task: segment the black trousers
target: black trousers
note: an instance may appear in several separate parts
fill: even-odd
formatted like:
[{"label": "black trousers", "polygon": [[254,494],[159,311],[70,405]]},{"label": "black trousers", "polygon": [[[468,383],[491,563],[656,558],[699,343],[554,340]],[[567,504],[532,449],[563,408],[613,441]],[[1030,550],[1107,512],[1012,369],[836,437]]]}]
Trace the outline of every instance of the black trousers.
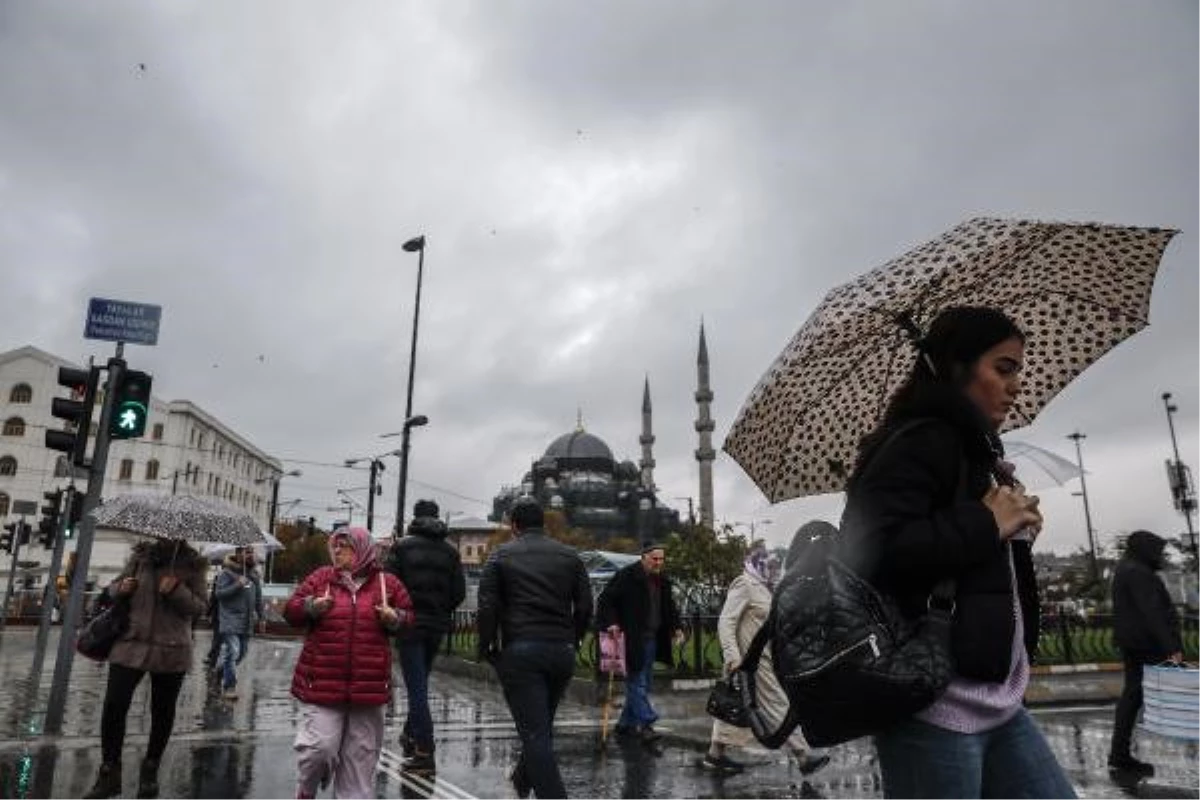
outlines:
[{"label": "black trousers", "polygon": [[[101,721],[101,738],[102,760],[104,764],[120,764],[126,730],[126,722],[134,692],[146,672],[110,663]],[[173,729],[177,701],[186,673],[151,673],[151,729],[145,758],[155,761],[160,759]]]},{"label": "black trousers", "polygon": [[517,769],[532,788],[538,798],[566,798],[566,792],[553,749],[553,724],[557,709],[574,672],[575,652],[573,643],[541,640],[518,640],[504,647],[497,669],[505,697],[522,743],[522,753]]},{"label": "black trousers", "polygon": [[1131,738],[1138,714],[1143,704],[1143,661],[1141,657],[1124,653],[1124,683],[1122,693],[1116,707],[1110,754],[1118,758],[1131,756]]}]

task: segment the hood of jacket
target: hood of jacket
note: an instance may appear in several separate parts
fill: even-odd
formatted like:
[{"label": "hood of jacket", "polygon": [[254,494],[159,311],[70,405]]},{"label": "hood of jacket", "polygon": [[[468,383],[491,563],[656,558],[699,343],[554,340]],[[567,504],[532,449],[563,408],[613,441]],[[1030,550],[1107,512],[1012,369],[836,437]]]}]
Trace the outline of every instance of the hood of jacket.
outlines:
[{"label": "hood of jacket", "polygon": [[1153,570],[1162,570],[1164,560],[1163,556],[1166,543],[1165,539],[1149,531],[1139,530],[1130,534],[1126,542],[1124,557],[1142,564]]},{"label": "hood of jacket", "polygon": [[176,566],[183,567],[207,568],[207,562],[195,549],[181,540],[171,540],[160,539],[136,543],[132,548],[129,561],[130,565],[140,562],[145,562],[155,568]]},{"label": "hood of jacket", "polygon": [[248,571],[243,562],[238,560],[235,555],[231,553],[226,556],[223,561],[223,567],[239,574],[246,574]]},{"label": "hood of jacket", "polygon": [[440,540],[446,538],[448,531],[446,524],[436,517],[416,517],[410,522],[408,530],[409,535],[421,536],[427,538]]}]

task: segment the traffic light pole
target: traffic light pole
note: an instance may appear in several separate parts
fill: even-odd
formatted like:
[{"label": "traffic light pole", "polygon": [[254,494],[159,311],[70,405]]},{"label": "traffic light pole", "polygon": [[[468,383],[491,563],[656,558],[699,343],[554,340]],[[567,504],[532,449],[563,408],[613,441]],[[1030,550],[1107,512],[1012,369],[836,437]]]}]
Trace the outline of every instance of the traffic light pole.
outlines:
[{"label": "traffic light pole", "polygon": [[369,488],[367,508],[367,522],[366,524],[368,531],[373,532],[374,512],[376,494],[379,468],[382,466],[378,458],[372,458],[370,463],[369,484]]},{"label": "traffic light pole", "polygon": [[110,438],[110,425],[113,409],[114,389],[121,384],[126,367],[123,357],[123,343],[117,343],[115,356],[108,361],[108,375],[86,495],[83,502],[83,512],[76,549],[76,561],[71,584],[69,597],[63,618],[54,672],[43,730],[54,735],[61,733],[69,680],[73,662],[76,632],[82,617],[83,603],[94,537],[95,522],[90,514],[99,504],[103,488]]},{"label": "traffic light pole", "polygon": [[81,501],[72,483],[65,493],[66,501],[61,510],[43,600],[41,617],[37,636],[33,666],[30,672],[35,681],[40,679],[53,610],[55,605],[54,599],[57,594],[56,579],[61,568],[63,553],[65,546],[66,531],[70,525],[71,513],[75,504]]},{"label": "traffic light pole", "polygon": [[14,588],[17,567],[22,539],[24,535],[26,523],[23,514],[14,531],[12,550],[12,556],[8,578],[8,585],[6,589],[2,608],[0,608],[0,635],[4,631]]}]

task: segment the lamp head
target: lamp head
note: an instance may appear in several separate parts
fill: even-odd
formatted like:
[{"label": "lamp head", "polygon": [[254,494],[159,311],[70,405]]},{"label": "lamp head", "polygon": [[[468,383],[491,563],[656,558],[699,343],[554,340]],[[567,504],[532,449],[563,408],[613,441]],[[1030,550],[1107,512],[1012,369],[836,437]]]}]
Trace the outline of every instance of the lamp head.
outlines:
[{"label": "lamp head", "polygon": [[407,241],[402,245],[402,249],[407,252],[416,252],[423,251],[425,246],[425,238],[423,234]]},{"label": "lamp head", "polygon": [[426,415],[414,415],[405,421],[404,426],[407,428],[423,426],[428,424],[429,420]]}]

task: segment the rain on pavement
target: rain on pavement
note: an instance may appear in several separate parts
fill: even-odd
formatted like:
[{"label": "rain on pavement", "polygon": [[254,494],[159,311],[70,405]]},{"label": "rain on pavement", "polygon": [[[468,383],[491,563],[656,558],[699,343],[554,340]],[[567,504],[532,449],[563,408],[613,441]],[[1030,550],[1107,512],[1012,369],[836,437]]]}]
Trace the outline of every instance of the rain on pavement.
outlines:
[{"label": "rain on pavement", "polygon": [[[745,775],[716,778],[697,768],[711,724],[703,712],[703,691],[657,694],[666,746],[661,757],[611,740],[605,748],[598,747],[598,707],[565,699],[556,725],[556,747],[569,795],[579,797],[877,797],[881,795],[872,750],[864,740],[833,749],[831,764],[805,781],[781,753],[753,748],[737,756],[748,764]],[[187,678],[179,702],[175,733],[162,760],[161,778],[163,797],[294,797],[294,703],[288,691],[300,640],[256,638],[240,671],[239,700],[225,701],[209,690],[199,665]],[[38,735],[48,693],[58,629],[51,638],[42,680],[32,693],[28,674],[33,654],[34,630],[18,628],[6,630],[0,640],[0,786],[0,797],[79,797],[89,788],[99,762],[98,731],[106,668],[77,656],[72,673],[70,700],[61,737]],[[401,772],[398,738],[406,707],[401,686],[387,712],[387,732],[376,784],[378,797],[515,797],[505,777],[515,758],[518,740],[496,684],[436,671],[432,681],[431,702],[436,725],[438,774],[433,780]],[[1122,788],[1111,781],[1105,765],[1112,714],[1111,707],[1038,709],[1035,716],[1082,797],[1196,797],[1199,780],[1196,746],[1140,734],[1140,756],[1159,766],[1153,782]],[[131,707],[124,759],[125,796],[134,796],[137,768],[149,731],[148,682],[142,683]],[[197,631],[197,661],[207,649],[208,631]]]}]

